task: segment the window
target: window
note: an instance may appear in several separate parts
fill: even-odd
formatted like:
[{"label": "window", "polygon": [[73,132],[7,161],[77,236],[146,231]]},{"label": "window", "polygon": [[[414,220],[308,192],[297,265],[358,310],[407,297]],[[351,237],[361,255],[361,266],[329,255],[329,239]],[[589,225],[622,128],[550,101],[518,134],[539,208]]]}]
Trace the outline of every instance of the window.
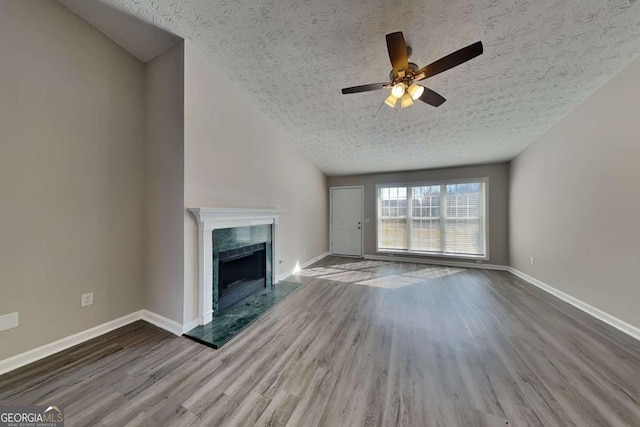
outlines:
[{"label": "window", "polygon": [[486,179],[467,182],[443,183],[424,185],[378,186],[377,251],[399,251],[417,253],[482,257],[486,257]]}]

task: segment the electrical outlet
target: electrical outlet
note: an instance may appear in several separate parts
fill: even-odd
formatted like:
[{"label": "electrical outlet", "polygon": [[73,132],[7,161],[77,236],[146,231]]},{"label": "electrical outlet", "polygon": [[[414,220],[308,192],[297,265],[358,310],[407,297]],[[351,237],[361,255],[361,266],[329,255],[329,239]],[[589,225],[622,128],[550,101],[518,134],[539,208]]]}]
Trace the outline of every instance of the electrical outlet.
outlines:
[{"label": "electrical outlet", "polygon": [[303,248],[302,253],[303,251],[303,255],[306,255],[306,248]]},{"label": "electrical outlet", "polygon": [[530,260],[531,265],[535,265],[535,257],[531,257]]},{"label": "electrical outlet", "polygon": [[9,314],[0,316],[0,331],[2,331],[18,327],[19,325],[19,312],[15,312]]},{"label": "electrical outlet", "polygon": [[83,307],[88,306],[93,304],[93,298],[94,294],[92,292],[90,293],[82,294],[81,297],[81,307]]}]

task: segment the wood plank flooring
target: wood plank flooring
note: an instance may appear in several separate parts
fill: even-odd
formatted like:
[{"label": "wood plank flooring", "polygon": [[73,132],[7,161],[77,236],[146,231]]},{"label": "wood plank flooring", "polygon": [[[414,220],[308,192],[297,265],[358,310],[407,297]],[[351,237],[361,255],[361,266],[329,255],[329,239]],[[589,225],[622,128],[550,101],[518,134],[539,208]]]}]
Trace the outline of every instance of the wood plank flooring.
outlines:
[{"label": "wood plank flooring", "polygon": [[0,403],[4,405],[64,405],[68,426],[233,426],[238,425],[307,426],[640,426],[640,343],[506,272],[454,269],[415,264],[377,262],[328,257],[294,279],[307,283],[218,351],[184,338],[179,338],[141,321],[0,377]]}]

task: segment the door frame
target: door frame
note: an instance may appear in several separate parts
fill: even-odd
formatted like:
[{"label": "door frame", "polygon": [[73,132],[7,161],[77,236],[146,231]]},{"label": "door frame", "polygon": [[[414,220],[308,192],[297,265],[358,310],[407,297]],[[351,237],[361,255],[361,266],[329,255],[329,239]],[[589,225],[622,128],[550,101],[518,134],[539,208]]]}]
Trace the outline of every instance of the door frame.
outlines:
[{"label": "door frame", "polygon": [[361,191],[360,209],[361,225],[361,248],[360,255],[354,255],[354,256],[338,254],[336,256],[352,257],[359,258],[364,258],[364,185],[354,185],[352,186],[344,186],[330,187],[330,226],[329,247],[331,255],[334,255],[333,250],[332,240],[333,232],[333,191],[343,189],[360,189]]}]

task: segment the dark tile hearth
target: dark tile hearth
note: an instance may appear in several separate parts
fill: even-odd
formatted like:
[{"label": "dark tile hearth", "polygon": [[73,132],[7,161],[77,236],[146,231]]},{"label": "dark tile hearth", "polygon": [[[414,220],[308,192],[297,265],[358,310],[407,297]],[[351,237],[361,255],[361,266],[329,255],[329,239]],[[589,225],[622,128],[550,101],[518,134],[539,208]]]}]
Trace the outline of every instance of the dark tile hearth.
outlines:
[{"label": "dark tile hearth", "polygon": [[292,292],[302,286],[302,283],[298,283],[286,281],[281,281],[269,288],[267,288],[244,299],[240,302],[228,308],[221,313],[215,315],[212,321],[206,325],[199,326],[185,333],[186,336],[196,341],[217,349],[237,335],[258,318]]}]

